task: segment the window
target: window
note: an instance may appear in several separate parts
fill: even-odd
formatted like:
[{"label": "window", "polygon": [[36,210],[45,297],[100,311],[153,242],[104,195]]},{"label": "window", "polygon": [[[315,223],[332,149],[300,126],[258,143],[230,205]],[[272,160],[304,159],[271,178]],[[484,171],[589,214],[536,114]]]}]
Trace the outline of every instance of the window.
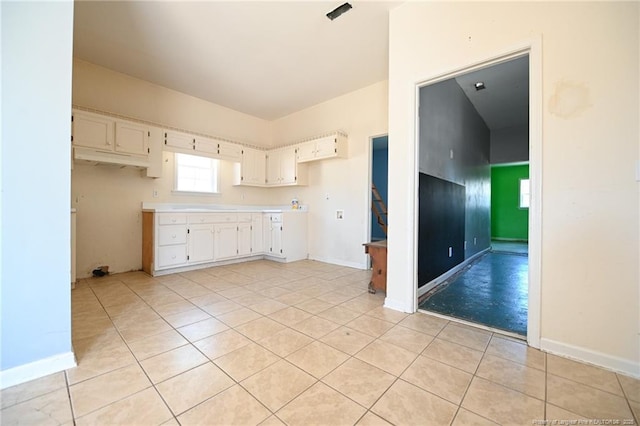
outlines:
[{"label": "window", "polygon": [[218,160],[205,157],[176,153],[175,156],[175,190],[183,192],[218,193]]},{"label": "window", "polygon": [[525,209],[529,208],[530,204],[530,179],[520,179],[519,198],[519,208]]}]

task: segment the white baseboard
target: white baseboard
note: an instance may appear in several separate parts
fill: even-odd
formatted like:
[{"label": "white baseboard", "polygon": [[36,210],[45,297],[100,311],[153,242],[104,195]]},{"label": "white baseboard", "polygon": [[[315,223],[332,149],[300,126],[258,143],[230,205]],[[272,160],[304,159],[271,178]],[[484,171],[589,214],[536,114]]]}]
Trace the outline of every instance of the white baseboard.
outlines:
[{"label": "white baseboard", "polygon": [[405,313],[413,313],[413,312],[410,307],[406,306],[406,304],[401,301],[391,299],[388,297],[386,297],[384,303],[384,307]]},{"label": "white baseboard", "polygon": [[604,353],[581,347],[544,338],[540,339],[540,349],[549,353],[587,363],[640,379],[640,365],[637,361],[625,359]]},{"label": "white baseboard", "polygon": [[68,352],[5,370],[0,371],[0,389],[4,389],[16,385],[74,367],[77,365],[73,352]]},{"label": "white baseboard", "polygon": [[364,270],[369,269],[367,265],[362,263],[355,262],[351,262],[338,259],[325,258],[311,255],[307,258],[310,260],[318,261],[331,264],[359,269]]}]

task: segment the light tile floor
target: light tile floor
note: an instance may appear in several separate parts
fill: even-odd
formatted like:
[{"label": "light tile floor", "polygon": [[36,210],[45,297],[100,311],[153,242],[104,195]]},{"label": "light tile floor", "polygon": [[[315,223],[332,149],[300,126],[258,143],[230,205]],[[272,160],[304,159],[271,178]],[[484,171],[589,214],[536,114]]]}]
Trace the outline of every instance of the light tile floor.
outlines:
[{"label": "light tile floor", "polygon": [[115,424],[134,425],[218,424],[223,425],[385,425],[437,425],[544,424],[543,420],[619,419],[621,424],[636,424],[640,416],[640,381],[531,349],[519,341],[419,313],[408,315],[383,308],[383,294],[368,295],[369,272],[310,261],[287,264],[258,261],[154,278],[137,271],[81,281],[72,292],[73,342],[79,366],[75,368],[1,391],[0,424],[77,425]]}]

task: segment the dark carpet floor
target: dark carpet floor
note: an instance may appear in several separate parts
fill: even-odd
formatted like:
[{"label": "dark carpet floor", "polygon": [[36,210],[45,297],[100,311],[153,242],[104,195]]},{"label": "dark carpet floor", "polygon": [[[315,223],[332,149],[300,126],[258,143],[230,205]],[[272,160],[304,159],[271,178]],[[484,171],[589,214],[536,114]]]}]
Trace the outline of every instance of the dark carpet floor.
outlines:
[{"label": "dark carpet floor", "polygon": [[431,295],[419,305],[420,309],[438,313],[526,336],[527,330],[528,288],[528,257],[520,253],[489,252],[459,274],[450,283],[442,285],[433,290]]}]

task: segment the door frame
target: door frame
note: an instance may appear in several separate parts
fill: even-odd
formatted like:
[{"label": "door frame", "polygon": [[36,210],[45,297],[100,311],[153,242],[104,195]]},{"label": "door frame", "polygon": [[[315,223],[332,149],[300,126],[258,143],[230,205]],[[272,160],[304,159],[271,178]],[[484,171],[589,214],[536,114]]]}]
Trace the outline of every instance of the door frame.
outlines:
[{"label": "door frame", "polygon": [[529,55],[529,159],[531,190],[531,201],[529,209],[529,256],[527,342],[532,347],[539,348],[541,335],[541,285],[542,217],[542,69],[542,44],[541,37],[534,37],[517,46],[504,50],[484,59],[460,63],[450,70],[432,75],[415,82],[414,151],[414,224],[413,261],[414,311],[417,310],[418,289],[417,270],[418,218],[419,194],[418,190],[420,130],[419,121],[420,88],[464,74],[524,56]]}]

